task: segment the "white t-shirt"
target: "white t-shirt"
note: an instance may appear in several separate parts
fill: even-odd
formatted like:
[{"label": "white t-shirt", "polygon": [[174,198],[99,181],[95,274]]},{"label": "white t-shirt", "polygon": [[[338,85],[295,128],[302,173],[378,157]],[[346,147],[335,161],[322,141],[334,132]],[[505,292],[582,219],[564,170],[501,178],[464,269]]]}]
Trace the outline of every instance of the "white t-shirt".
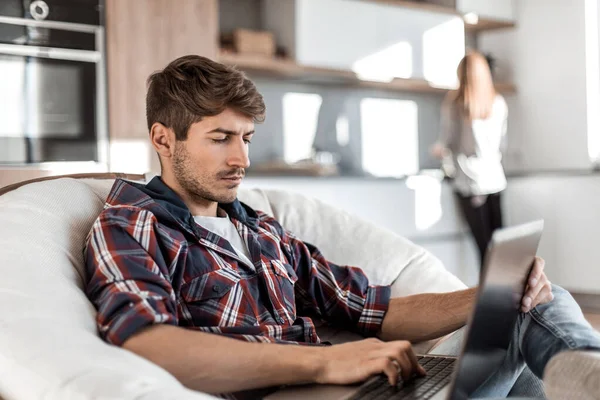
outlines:
[{"label": "white t-shirt", "polygon": [[250,255],[247,246],[241,237],[235,226],[227,214],[219,210],[225,216],[219,217],[193,216],[196,223],[208,230],[220,236],[228,241],[241,259],[250,266],[254,265],[250,260]]},{"label": "white t-shirt", "polygon": [[442,126],[442,143],[452,151],[456,171],[454,182],[456,189],[464,195],[485,195],[500,192],[506,188],[507,183],[502,164],[502,150],[507,128],[508,109],[505,100],[501,95],[497,95],[493,104],[491,114],[487,119],[474,120],[469,123],[465,123],[464,119],[452,109],[453,105],[446,105],[443,111]]}]

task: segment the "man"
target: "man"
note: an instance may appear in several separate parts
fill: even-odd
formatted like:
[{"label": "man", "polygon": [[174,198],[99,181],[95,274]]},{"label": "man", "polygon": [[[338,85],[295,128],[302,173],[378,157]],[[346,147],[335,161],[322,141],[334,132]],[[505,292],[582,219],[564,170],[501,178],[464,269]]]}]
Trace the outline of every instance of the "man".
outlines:
[{"label": "man", "polygon": [[[129,350],[165,368],[188,387],[210,393],[224,393],[285,384],[316,383],[348,384],[359,382],[374,374],[385,373],[394,385],[400,372],[402,379],[424,374],[409,344],[446,335],[464,325],[474,299],[475,289],[441,294],[426,294],[390,299],[390,287],[372,286],[359,268],[339,266],[327,261],[315,247],[297,239],[274,219],[239,202],[235,195],[249,163],[248,150],[254,131],[254,123],[264,120],[265,106],[253,83],[237,70],[195,55],[179,58],[149,78],[147,98],[147,119],[152,144],[160,157],[162,173],[145,186],[117,180],[90,234],[86,251],[87,280],[86,293],[98,309],[98,329],[105,341]],[[537,258],[522,303],[521,333],[517,341],[520,356],[506,365],[509,370],[521,371],[526,361],[538,377],[552,355],[567,348],[600,347],[600,342],[567,293],[551,285],[543,272],[544,262]],[[340,327],[356,331],[372,338],[334,346],[322,345],[311,318],[320,318]],[[559,306],[578,311],[568,318],[570,329],[585,332],[567,345],[558,335],[566,324],[550,331],[543,319]],[[530,336],[543,335],[547,345],[540,350]]]}]

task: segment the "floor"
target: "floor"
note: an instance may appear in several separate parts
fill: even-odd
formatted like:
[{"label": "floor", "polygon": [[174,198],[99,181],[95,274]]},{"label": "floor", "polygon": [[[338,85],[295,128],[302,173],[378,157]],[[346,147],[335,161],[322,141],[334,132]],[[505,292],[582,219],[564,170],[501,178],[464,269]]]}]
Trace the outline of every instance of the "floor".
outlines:
[{"label": "floor", "polygon": [[596,330],[600,331],[600,313],[597,312],[593,313],[586,312],[585,315],[588,320],[591,324]]}]

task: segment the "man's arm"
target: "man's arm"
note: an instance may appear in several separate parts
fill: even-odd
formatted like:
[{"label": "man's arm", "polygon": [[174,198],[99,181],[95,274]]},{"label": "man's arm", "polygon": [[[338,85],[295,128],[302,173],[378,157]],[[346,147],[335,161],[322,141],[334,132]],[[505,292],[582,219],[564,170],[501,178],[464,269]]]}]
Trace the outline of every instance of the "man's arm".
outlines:
[{"label": "man's arm", "polygon": [[99,332],[106,341],[125,348],[163,367],[186,385],[194,389],[214,393],[224,393],[268,386],[309,382],[343,384],[359,382],[374,374],[385,373],[392,384],[396,382],[399,373],[395,364],[400,366],[403,377],[408,378],[413,373],[423,373],[408,342],[400,341],[387,343],[372,339],[335,346],[311,347],[261,343],[249,343],[177,326],[175,294],[167,278],[168,268],[153,230],[155,220],[152,214],[145,211],[120,208],[103,212],[92,228],[86,252],[86,292],[99,311],[97,316]]},{"label": "man's arm", "polygon": [[420,294],[404,297],[391,299],[388,310],[384,318],[381,330],[378,336],[383,340],[407,340],[411,342],[418,342],[438,338],[454,331],[465,325],[475,300],[476,288],[447,293],[434,293]]},{"label": "man's arm", "polygon": [[172,374],[183,384],[192,389],[212,393],[226,393],[287,384],[317,383],[348,384],[359,382],[379,373],[387,374],[390,384],[396,384],[400,367],[402,378],[407,380],[414,373],[424,376],[425,372],[419,364],[409,342],[404,341],[382,342],[375,338],[333,346],[301,346],[264,343],[249,343],[221,336],[168,325],[154,325],[132,336],[124,343],[123,347],[157,364]]},{"label": "man's arm", "polygon": [[[452,332],[466,324],[469,315],[475,302],[476,288],[447,293],[431,294],[423,294],[391,299],[389,307],[382,324],[382,328],[378,336],[383,340],[405,340],[416,342],[437,338]],[[543,259],[536,257],[529,275],[525,292],[521,302],[521,312],[528,312],[539,304],[547,303],[553,299],[550,282],[544,272],[545,263]]]},{"label": "man's arm", "polygon": [[339,328],[355,331],[366,337],[374,337],[380,330],[382,321],[389,304],[391,290],[389,286],[383,286],[371,285],[365,273],[358,267],[338,265],[326,259],[317,247],[309,243],[296,238],[294,234],[284,229],[274,218],[261,213],[261,218],[270,225],[273,232],[281,238],[282,248],[288,257],[297,279],[294,286],[295,298],[298,314],[322,319]]}]

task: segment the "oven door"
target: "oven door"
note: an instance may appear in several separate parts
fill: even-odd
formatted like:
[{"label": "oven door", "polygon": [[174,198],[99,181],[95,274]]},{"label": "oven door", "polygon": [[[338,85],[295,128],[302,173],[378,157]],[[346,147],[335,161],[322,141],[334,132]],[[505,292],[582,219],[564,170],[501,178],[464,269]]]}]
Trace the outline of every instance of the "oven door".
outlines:
[{"label": "oven door", "polygon": [[[28,20],[15,18],[7,19],[0,16],[0,122],[0,164],[35,164],[60,161],[91,161],[105,163],[106,117],[103,47],[103,29],[96,26]],[[78,29],[68,35],[70,29]],[[68,48],[64,37],[69,39]],[[66,47],[56,47],[57,43]]]}]

